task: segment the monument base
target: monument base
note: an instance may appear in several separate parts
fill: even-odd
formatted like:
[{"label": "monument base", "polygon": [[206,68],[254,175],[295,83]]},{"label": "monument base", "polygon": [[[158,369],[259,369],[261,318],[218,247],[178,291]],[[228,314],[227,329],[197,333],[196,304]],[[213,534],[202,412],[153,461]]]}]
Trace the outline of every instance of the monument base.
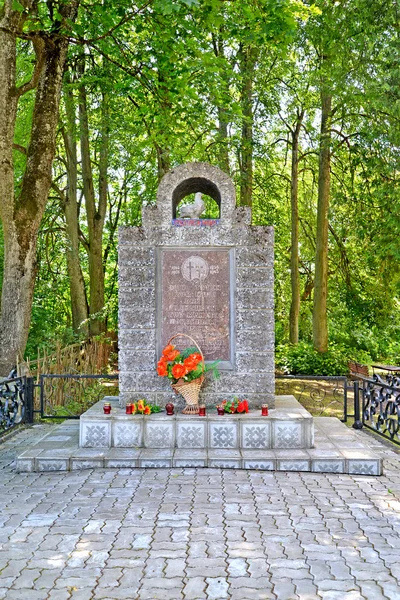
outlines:
[{"label": "monument base", "polygon": [[251,450],[225,449],[195,449],[165,448],[157,449],[135,448],[80,448],[78,443],[79,439],[79,423],[75,421],[66,421],[34,445],[23,452],[16,460],[17,471],[26,472],[75,471],[85,469],[93,469],[172,468],[238,468],[262,471],[286,471],[377,476],[382,474],[382,461],[360,438],[359,434],[348,428],[336,418],[315,418],[315,445],[313,449],[255,449]]},{"label": "monument base", "polygon": [[115,447],[155,449],[170,448],[186,449],[189,454],[191,449],[200,449],[216,451],[220,449],[254,450],[275,449],[293,449],[312,448],[314,441],[314,428],[312,415],[292,396],[278,396],[275,409],[270,410],[269,416],[261,416],[260,409],[252,409],[247,413],[217,415],[215,407],[208,410],[206,416],[190,415],[181,412],[169,417],[164,411],[147,416],[125,414],[125,410],[119,406],[117,398],[106,397],[112,407],[111,414],[103,414],[103,401],[97,403],[80,417],[80,448],[110,448]]}]

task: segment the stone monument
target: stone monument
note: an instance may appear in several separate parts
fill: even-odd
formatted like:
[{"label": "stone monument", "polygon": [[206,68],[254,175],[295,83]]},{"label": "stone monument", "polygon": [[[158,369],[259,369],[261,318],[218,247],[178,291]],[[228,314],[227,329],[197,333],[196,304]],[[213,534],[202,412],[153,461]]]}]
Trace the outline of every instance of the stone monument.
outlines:
[{"label": "stone monument", "polygon": [[[236,207],[234,186],[231,178],[216,167],[205,163],[188,163],[175,168],[165,175],[159,185],[156,205],[143,207],[142,226],[121,228],[119,232],[119,328],[120,406],[143,397],[162,406],[171,401],[176,404],[181,398],[172,391],[169,381],[156,375],[156,364],[164,345],[177,333],[188,334],[197,341],[207,361],[220,360],[220,380],[207,379],[200,394],[202,403],[215,404],[234,395],[248,399],[250,406],[259,406],[266,401],[272,409],[274,405],[274,325],[273,302],[273,227],[251,226],[251,209]],[[177,218],[177,208],[181,200],[193,193],[201,193],[214,199],[219,208],[219,219]],[[191,345],[182,340],[181,345]]]}]

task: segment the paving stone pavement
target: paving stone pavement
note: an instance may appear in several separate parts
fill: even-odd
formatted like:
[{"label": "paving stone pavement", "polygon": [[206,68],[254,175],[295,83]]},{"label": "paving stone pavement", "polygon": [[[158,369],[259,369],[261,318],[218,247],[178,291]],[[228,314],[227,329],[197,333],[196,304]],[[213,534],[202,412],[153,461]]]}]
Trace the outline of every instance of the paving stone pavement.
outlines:
[{"label": "paving stone pavement", "polygon": [[208,469],[123,469],[44,473],[16,473],[13,466],[16,454],[52,429],[46,425],[26,429],[0,444],[0,599],[21,600],[197,600],[264,600],[400,600],[400,454],[362,432],[358,434],[384,458],[384,476],[376,477],[331,474]]}]

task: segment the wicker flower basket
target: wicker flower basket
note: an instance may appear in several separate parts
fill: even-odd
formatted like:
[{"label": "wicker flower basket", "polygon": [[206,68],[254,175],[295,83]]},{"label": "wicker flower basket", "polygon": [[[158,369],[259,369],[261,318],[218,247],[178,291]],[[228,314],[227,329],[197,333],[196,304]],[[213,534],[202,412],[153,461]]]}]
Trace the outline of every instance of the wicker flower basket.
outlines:
[{"label": "wicker flower basket", "polygon": [[[186,402],[186,405],[182,412],[184,414],[199,414],[199,407],[198,403],[200,390],[205,378],[203,374],[201,376],[189,382],[184,381],[183,379],[179,379],[176,383],[171,385],[175,392],[181,394],[184,398]],[[204,360],[204,356],[197,342],[187,334],[175,334],[168,342],[169,345],[175,337],[186,337],[197,347],[202,358],[203,370],[205,365]]]}]

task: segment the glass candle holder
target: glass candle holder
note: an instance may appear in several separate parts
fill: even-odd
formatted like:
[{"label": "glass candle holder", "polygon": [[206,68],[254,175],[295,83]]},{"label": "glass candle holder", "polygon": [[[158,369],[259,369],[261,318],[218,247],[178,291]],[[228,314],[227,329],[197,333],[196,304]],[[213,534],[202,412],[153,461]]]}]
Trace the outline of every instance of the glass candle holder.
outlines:
[{"label": "glass candle holder", "polygon": [[222,416],[223,415],[225,414],[225,411],[223,406],[217,406],[217,414]]},{"label": "glass candle holder", "polygon": [[170,416],[174,414],[174,405],[171,403],[167,403],[165,406],[166,414]]},{"label": "glass candle holder", "polygon": [[107,402],[106,401],[103,405],[103,410],[104,414],[110,414],[111,412],[111,403]]},{"label": "glass candle holder", "polygon": [[269,412],[268,411],[268,404],[263,404],[261,408],[261,412],[262,416],[268,416]]},{"label": "glass candle holder", "polygon": [[206,406],[204,405],[199,405],[199,416],[206,416]]},{"label": "glass candle holder", "polygon": [[133,410],[132,403],[127,403],[126,406],[126,414],[132,414],[132,408]]}]

